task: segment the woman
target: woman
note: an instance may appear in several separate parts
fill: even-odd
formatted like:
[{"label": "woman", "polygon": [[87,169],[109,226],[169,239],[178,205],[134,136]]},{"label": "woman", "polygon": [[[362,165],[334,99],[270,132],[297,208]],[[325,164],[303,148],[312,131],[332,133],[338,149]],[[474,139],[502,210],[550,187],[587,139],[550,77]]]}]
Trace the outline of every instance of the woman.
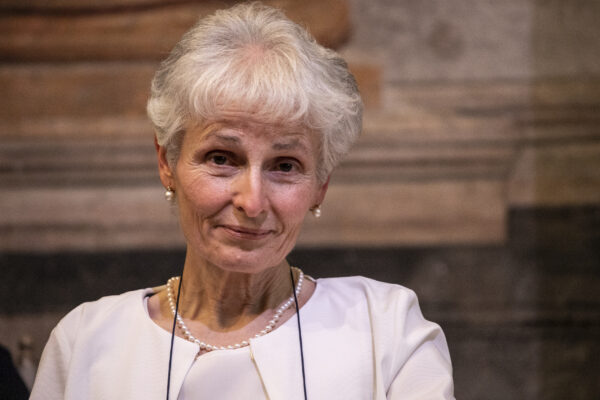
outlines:
[{"label": "woman", "polygon": [[54,330],[45,348],[32,399],[266,399],[430,399],[453,398],[451,366],[444,336],[438,326],[423,319],[414,293],[404,288],[359,277],[315,280],[287,264],[286,257],[293,247],[308,210],[318,218],[332,170],[360,133],[362,106],[356,85],[342,58],[318,45],[306,32],[274,9],[256,3],[239,5],[201,20],[175,47],[154,78],[147,112],[155,126],[159,173],[168,200],[175,204],[188,248],[181,278],[173,278],[163,287],[135,291],[81,305],[65,317]]}]

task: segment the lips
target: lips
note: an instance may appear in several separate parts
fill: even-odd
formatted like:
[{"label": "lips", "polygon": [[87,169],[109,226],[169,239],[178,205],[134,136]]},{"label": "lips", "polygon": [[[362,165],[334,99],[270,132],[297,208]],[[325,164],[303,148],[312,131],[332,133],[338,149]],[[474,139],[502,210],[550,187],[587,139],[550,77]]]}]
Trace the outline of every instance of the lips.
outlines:
[{"label": "lips", "polygon": [[230,235],[239,238],[253,240],[258,240],[263,238],[269,235],[273,231],[269,230],[259,229],[233,225],[221,225],[217,227],[219,227],[226,231]]}]

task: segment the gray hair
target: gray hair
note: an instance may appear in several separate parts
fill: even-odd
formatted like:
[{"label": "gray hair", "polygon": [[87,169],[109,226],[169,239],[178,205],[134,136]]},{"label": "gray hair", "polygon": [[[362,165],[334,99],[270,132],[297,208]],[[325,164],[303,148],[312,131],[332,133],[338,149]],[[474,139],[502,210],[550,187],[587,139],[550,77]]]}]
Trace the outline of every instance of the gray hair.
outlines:
[{"label": "gray hair", "polygon": [[147,105],[147,112],[154,126],[158,143],[166,148],[168,161],[172,166],[177,162],[184,133],[193,124],[202,124],[218,118],[220,111],[229,106],[241,107],[250,111],[258,121],[269,123],[297,124],[321,134],[318,177],[322,183],[358,138],[362,124],[362,103],[354,77],[348,70],[346,62],[336,53],[319,45],[305,30],[285,17],[281,11],[258,3],[243,3],[201,19],[193,28],[186,33],[157,71],[152,82],[151,95]]}]

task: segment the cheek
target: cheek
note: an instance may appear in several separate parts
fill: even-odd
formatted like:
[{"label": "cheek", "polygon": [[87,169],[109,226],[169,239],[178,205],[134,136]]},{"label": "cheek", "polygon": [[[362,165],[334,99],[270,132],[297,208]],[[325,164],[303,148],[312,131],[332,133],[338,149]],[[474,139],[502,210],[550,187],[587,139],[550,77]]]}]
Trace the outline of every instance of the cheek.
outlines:
[{"label": "cheek", "polygon": [[190,176],[183,175],[180,184],[180,190],[182,193],[181,205],[185,205],[185,207],[195,210],[194,212],[204,214],[210,214],[214,208],[219,206],[225,201],[229,191],[229,187],[224,183],[217,180],[206,177],[201,174]]},{"label": "cheek", "polygon": [[299,189],[301,190],[284,191],[274,192],[278,193],[276,202],[274,202],[277,206],[277,210],[284,223],[290,227],[298,225],[301,225],[305,217],[307,210],[312,206],[311,202],[313,197],[313,191],[308,189]]}]

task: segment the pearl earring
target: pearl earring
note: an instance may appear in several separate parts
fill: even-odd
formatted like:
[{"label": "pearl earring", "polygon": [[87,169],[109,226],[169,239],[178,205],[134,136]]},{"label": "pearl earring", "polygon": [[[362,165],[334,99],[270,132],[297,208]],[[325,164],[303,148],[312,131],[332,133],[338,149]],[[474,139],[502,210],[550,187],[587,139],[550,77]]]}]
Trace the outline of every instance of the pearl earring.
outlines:
[{"label": "pearl earring", "polygon": [[165,195],[165,199],[170,202],[171,201],[174,199],[175,192],[173,190],[170,186],[167,186],[166,190],[164,194]]},{"label": "pearl earring", "polygon": [[314,217],[318,219],[319,218],[320,218],[322,213],[320,205],[319,205],[312,207],[311,211]]}]

